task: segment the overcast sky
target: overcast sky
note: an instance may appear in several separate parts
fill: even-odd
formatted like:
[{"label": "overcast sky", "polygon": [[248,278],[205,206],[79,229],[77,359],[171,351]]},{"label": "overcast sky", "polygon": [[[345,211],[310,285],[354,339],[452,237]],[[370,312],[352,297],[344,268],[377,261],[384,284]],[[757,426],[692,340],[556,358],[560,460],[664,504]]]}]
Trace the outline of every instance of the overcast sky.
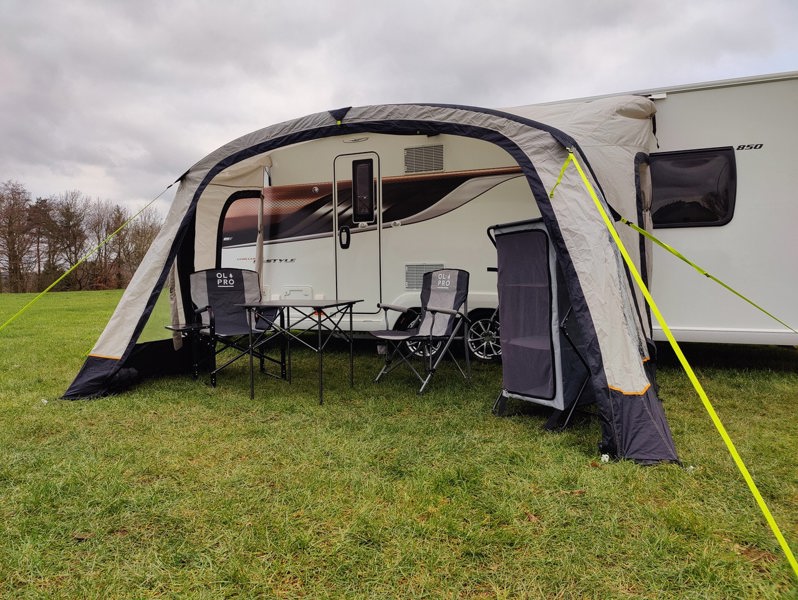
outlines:
[{"label": "overcast sky", "polygon": [[439,102],[500,107],[798,70],[798,2],[791,0],[669,0],[573,0],[569,2],[534,0],[327,0],[106,0],[0,0],[0,181],[14,180],[24,184],[34,198],[77,189],[85,195],[140,208],[210,151],[250,131],[294,117],[343,106],[403,102]]}]

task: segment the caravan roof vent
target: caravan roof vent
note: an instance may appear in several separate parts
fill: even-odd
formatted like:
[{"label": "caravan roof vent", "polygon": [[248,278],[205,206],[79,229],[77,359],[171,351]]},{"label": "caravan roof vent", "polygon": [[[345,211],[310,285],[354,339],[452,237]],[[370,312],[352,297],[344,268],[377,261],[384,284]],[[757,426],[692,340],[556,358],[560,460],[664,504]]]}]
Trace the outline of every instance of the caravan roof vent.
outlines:
[{"label": "caravan roof vent", "polygon": [[436,145],[434,146],[428,146],[405,148],[404,155],[405,169],[405,173],[415,173],[427,171],[442,171],[444,167],[443,160],[443,145]]},{"label": "caravan roof vent", "polygon": [[445,268],[443,263],[422,263],[418,264],[405,264],[405,290],[420,290],[422,287],[422,283],[423,275],[427,272]]}]

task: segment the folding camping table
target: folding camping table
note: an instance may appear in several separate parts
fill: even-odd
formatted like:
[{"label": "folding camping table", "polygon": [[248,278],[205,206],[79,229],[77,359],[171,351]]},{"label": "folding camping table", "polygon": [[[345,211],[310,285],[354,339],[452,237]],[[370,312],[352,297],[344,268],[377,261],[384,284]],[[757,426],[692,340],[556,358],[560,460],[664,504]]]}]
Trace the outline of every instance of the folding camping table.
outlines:
[{"label": "folding camping table", "polygon": [[[266,309],[279,309],[279,318],[273,322],[272,327],[284,337],[288,359],[287,379],[291,381],[291,354],[290,347],[292,339],[317,353],[318,357],[318,372],[319,404],[323,404],[323,354],[328,342],[334,337],[345,340],[349,346],[350,386],[354,386],[353,369],[353,305],[363,300],[325,300],[303,299],[299,300],[280,299],[240,305],[251,314],[250,327],[256,322],[258,313]],[[253,332],[250,328],[250,398],[254,398]],[[317,331],[313,341],[303,338],[291,328],[311,324],[307,331]],[[341,323],[348,314],[349,320],[348,330],[341,327]],[[300,317],[292,323],[291,318],[292,310]]]}]

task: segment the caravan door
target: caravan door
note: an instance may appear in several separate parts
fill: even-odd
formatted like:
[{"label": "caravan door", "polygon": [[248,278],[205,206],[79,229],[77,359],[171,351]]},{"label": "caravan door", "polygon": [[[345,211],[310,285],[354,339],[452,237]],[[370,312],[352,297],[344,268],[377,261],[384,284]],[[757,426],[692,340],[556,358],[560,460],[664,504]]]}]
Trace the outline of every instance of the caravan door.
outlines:
[{"label": "caravan door", "polygon": [[379,312],[377,306],[381,299],[381,237],[382,191],[379,156],[374,152],[338,155],[334,160],[334,183],[333,187],[336,296],[343,299],[363,299],[362,303],[354,306],[356,313],[374,314]]}]

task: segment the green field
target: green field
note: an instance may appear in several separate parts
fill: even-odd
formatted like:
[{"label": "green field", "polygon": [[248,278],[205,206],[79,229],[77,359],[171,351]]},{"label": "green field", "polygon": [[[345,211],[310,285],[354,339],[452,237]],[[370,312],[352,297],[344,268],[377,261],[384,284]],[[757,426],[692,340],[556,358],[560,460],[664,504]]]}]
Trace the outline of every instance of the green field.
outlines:
[{"label": "green field", "polygon": [[[561,433],[543,432],[544,415],[536,411],[502,419],[489,412],[502,383],[499,365],[476,364],[470,385],[444,367],[423,396],[416,396],[413,381],[399,372],[378,385],[370,381],[380,365],[372,344],[357,345],[354,390],[348,386],[347,353],[329,353],[324,406],[317,404],[314,355],[296,351],[293,383],[258,378],[255,399],[250,401],[245,364],[224,371],[215,390],[187,376],[144,382],[125,394],[89,401],[59,401],[111,313],[121,292],[51,293],[0,333],[0,598],[795,598],[798,581],[691,385],[666,350],[659,371],[661,395],[683,465],[642,467],[626,462],[602,464],[598,455],[599,427],[594,418]],[[794,552],[798,550],[798,351],[792,348],[687,347],[685,351]],[[0,325],[32,296],[1,294]]]}]

